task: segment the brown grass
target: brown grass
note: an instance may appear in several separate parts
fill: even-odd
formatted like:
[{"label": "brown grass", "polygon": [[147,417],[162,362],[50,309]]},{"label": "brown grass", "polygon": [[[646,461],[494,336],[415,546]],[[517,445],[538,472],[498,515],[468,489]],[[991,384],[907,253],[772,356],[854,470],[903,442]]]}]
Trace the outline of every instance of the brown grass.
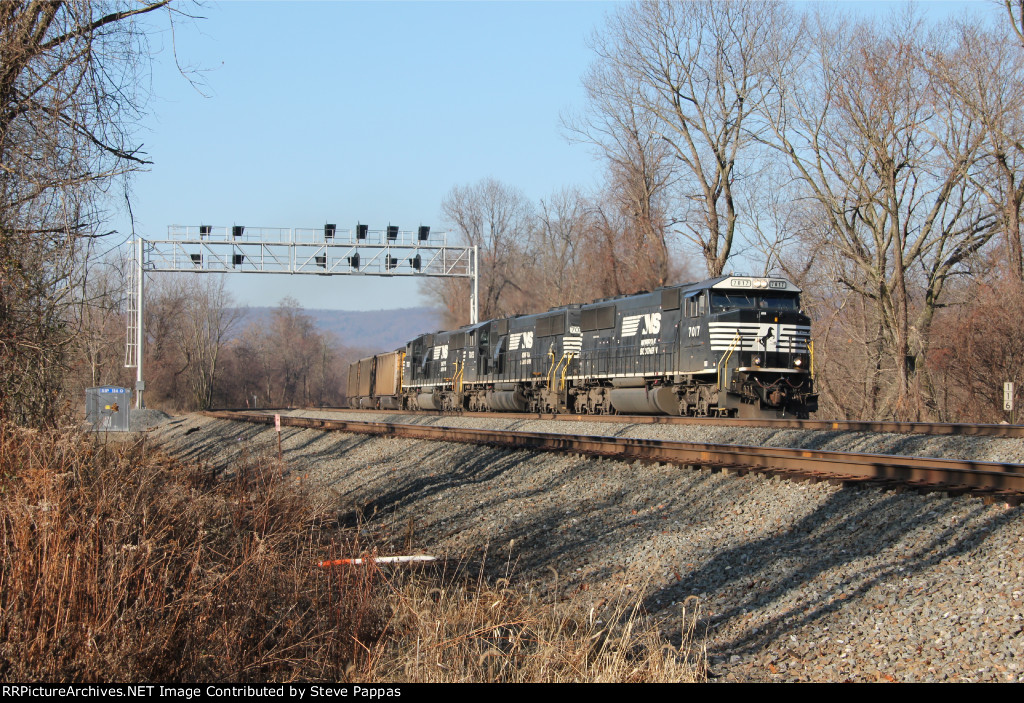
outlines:
[{"label": "brown grass", "polygon": [[636,604],[618,603],[600,613],[582,611],[573,601],[556,604],[540,602],[532,591],[516,588],[503,578],[488,586],[481,577],[476,580],[461,578],[441,579],[441,586],[418,580],[394,592],[390,602],[393,613],[392,634],[376,653],[374,675],[382,680],[424,682],[688,682],[702,680],[706,666],[703,649],[694,644],[695,611],[683,612],[682,646],[671,646],[659,633],[657,625],[641,614]]},{"label": "brown grass", "polygon": [[506,578],[491,584],[481,575],[469,578],[465,568],[387,571],[377,566],[318,569],[316,561],[369,552],[373,547],[358,543],[358,531],[342,529],[331,513],[283,475],[273,458],[258,455],[233,466],[229,478],[215,476],[210,468],[180,463],[146,447],[145,442],[111,443],[70,432],[41,432],[0,425],[0,679],[8,681],[288,681],[292,680],[373,681],[675,681],[698,679],[704,661],[689,632],[683,632],[683,648],[671,647],[635,608],[603,610],[603,617],[577,610],[572,603],[542,604],[527,588],[513,588]]}]

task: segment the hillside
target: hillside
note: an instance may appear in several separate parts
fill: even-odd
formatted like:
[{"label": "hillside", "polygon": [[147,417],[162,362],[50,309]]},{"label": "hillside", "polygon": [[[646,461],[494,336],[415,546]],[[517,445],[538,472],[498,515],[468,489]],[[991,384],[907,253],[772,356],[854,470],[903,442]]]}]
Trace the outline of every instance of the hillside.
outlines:
[{"label": "hillside", "polygon": [[[427,307],[417,307],[392,310],[359,311],[304,309],[304,313],[314,320],[319,331],[332,333],[342,346],[369,352],[394,350],[420,334],[437,331],[442,328],[442,314],[440,310]],[[274,308],[266,307],[250,307],[245,309],[245,316],[238,327],[239,331],[252,323],[270,324]]]}]

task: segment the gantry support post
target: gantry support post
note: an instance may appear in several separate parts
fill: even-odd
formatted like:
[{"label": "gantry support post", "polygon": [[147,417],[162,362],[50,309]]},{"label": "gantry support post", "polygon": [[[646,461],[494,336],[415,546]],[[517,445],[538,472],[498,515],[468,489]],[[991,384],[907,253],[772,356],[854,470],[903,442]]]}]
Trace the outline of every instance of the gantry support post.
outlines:
[{"label": "gantry support post", "polygon": [[136,305],[136,356],[136,408],[141,409],[145,408],[143,396],[145,387],[143,371],[144,359],[144,341],[145,337],[144,324],[144,292],[145,288],[144,277],[144,241],[141,236],[137,238],[136,259],[136,276],[137,288],[135,292],[137,296]]}]

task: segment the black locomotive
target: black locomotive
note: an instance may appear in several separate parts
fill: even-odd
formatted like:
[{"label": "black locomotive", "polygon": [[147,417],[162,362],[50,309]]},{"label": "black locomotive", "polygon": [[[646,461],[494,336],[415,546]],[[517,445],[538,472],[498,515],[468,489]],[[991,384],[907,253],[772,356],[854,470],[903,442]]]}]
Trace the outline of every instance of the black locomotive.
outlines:
[{"label": "black locomotive", "polygon": [[351,407],[464,411],[517,411],[590,414],[657,413],[706,417],[806,417],[817,409],[817,396],[814,390],[809,318],[801,311],[798,288],[782,278],[731,275],[655,291],[556,308],[545,313],[490,320],[455,330],[423,335],[409,342],[404,349],[364,359],[350,366],[348,394]]}]

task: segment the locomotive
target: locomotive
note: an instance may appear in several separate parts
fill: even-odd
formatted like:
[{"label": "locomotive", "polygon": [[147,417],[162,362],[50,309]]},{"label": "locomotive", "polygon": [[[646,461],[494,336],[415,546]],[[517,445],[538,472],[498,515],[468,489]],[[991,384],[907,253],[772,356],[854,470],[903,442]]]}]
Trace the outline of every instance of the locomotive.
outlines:
[{"label": "locomotive", "polygon": [[421,335],[396,351],[360,359],[349,367],[348,389],[349,407],[441,411],[504,411],[589,414],[661,414],[706,417],[770,418],[791,415],[804,419],[817,410],[809,319],[800,308],[800,289],[783,278],[728,275],[704,281],[551,309],[546,312],[485,321],[454,330]]}]

